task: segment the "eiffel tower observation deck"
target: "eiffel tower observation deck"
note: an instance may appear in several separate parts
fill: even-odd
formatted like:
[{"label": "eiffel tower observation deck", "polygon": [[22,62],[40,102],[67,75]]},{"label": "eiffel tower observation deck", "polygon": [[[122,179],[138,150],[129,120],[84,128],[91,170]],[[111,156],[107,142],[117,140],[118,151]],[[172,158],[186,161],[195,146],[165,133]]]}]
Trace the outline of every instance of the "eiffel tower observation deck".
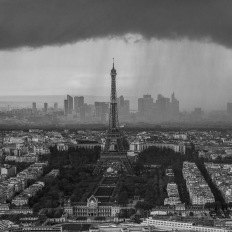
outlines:
[{"label": "eiffel tower observation deck", "polygon": [[118,113],[117,101],[116,86],[116,78],[117,74],[116,70],[114,66],[114,60],[113,62],[113,67],[111,70],[111,89],[110,106],[109,123],[109,127],[107,131],[104,148],[100,155],[100,158],[94,170],[93,174],[97,175],[101,173],[105,169],[114,165],[120,167],[122,171],[128,173],[128,174],[132,174],[131,164],[130,163],[127,157],[127,153],[124,149],[123,144],[123,135],[119,128]]}]

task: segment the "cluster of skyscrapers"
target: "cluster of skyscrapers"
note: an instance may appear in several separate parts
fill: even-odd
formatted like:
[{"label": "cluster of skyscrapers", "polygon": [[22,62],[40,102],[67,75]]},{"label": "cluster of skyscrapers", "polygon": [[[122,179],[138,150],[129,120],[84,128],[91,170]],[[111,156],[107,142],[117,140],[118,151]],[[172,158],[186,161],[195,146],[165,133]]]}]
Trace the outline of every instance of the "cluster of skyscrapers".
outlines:
[{"label": "cluster of skyscrapers", "polygon": [[[175,97],[173,92],[171,99],[159,94],[155,103],[151,95],[143,95],[143,98],[138,98],[138,111],[136,114],[130,113],[130,100],[125,100],[123,96],[121,96],[117,99],[118,101],[118,113],[120,121],[130,121],[134,119],[137,121],[146,122],[172,121],[178,120],[179,116],[179,101]],[[84,103],[84,96],[77,97],[79,96],[73,97],[67,94],[67,99],[64,100],[64,115],[70,118],[74,117],[80,118],[80,121],[92,121],[107,122],[109,115],[109,102],[95,102],[94,105]]]},{"label": "cluster of skyscrapers", "polygon": [[[170,98],[164,96],[158,93],[156,101],[150,94],[146,94],[137,99],[137,108],[134,101],[132,105],[133,110],[131,110],[131,105],[129,100],[124,98],[124,95],[117,98],[118,113],[119,121],[122,122],[128,122],[137,123],[141,122],[150,123],[175,122],[191,122],[195,123],[207,121],[209,122],[220,121],[231,121],[232,111],[232,103],[227,103],[227,111],[220,111],[204,112],[201,108],[197,107],[192,112],[180,112],[179,107],[179,100],[177,100],[174,93],[173,93]],[[97,101],[90,104],[85,102],[84,96],[75,96],[67,95],[66,99],[64,99],[64,105],[59,100],[59,104],[64,106],[58,107],[58,102],[52,103],[44,102],[41,108],[41,102],[38,108],[36,102],[32,102],[32,108],[13,109],[7,112],[7,115],[13,115],[20,119],[30,118],[30,120],[38,122],[47,121],[53,121],[65,123],[74,123],[78,122],[83,123],[107,123],[109,119],[109,102],[105,101]],[[135,106],[138,110],[134,110]]]},{"label": "cluster of skyscrapers", "polygon": [[[64,116],[66,116],[66,118],[73,119],[78,119],[82,122],[107,122],[109,117],[109,102],[94,102],[94,104],[88,104],[84,102],[84,97],[82,96],[77,96],[73,97],[69,95],[67,95],[67,99],[64,100]],[[130,113],[130,105],[129,100],[125,100],[123,96],[118,97],[118,105],[119,117],[129,117]]]},{"label": "cluster of skyscrapers", "polygon": [[[36,102],[33,102],[32,105],[32,113],[35,114],[37,113],[37,107]],[[44,105],[43,109],[42,109],[44,113],[48,113],[48,103],[46,102],[45,101]],[[58,104],[56,101],[54,104],[54,108],[53,109],[54,111],[58,111]]]},{"label": "cluster of skyscrapers", "polygon": [[86,109],[86,104],[84,102],[84,97],[82,96],[77,96],[73,97],[69,95],[67,95],[67,99],[64,100],[64,115],[67,116],[72,116],[77,117],[77,113],[79,115],[80,119],[80,121],[85,121]]},{"label": "cluster of skyscrapers", "polygon": [[67,94],[67,99],[64,100],[64,114],[66,115],[71,114],[74,112],[72,111],[79,112],[80,112],[81,108],[83,108],[85,106],[84,101],[84,97],[82,96],[76,96],[73,98],[72,96],[68,95]]},{"label": "cluster of skyscrapers", "polygon": [[179,102],[175,97],[174,93],[173,93],[170,101],[170,98],[167,98],[160,94],[159,93],[156,102],[154,102],[153,98],[149,95],[143,95],[143,98],[139,98],[138,101],[138,120],[147,122],[166,121],[170,121],[177,120],[179,116]]}]

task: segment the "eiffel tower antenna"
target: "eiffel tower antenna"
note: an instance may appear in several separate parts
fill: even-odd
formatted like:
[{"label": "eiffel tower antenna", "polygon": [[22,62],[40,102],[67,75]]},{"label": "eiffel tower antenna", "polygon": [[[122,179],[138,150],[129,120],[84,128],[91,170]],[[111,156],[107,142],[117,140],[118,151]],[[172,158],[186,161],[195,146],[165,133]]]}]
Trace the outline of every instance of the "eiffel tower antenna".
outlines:
[{"label": "eiffel tower antenna", "polygon": [[121,132],[119,127],[118,114],[117,100],[116,85],[116,78],[117,74],[116,70],[114,66],[114,57],[113,60],[113,66],[110,73],[111,77],[111,88],[110,105],[109,122],[109,126],[107,131],[105,145],[103,150],[101,153],[100,158],[94,170],[93,174],[98,174],[102,171],[103,167],[107,166],[107,163],[112,162],[117,162],[121,165],[123,170],[127,173],[132,174],[132,171],[130,163],[127,157],[127,153],[124,149],[123,144],[123,136]]}]

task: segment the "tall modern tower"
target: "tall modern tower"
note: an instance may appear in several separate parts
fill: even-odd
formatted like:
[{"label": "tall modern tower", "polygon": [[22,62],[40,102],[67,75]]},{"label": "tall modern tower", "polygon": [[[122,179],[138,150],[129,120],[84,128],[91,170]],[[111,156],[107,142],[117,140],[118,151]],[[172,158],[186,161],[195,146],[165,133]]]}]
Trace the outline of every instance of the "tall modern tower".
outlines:
[{"label": "tall modern tower", "polygon": [[74,99],[74,108],[76,112],[80,111],[80,108],[84,106],[84,97],[82,96],[75,96]]},{"label": "tall modern tower", "polygon": [[116,86],[116,74],[117,76],[116,70],[114,67],[114,61],[113,63],[113,67],[111,71],[111,87],[110,108],[109,123],[109,127],[107,131],[105,145],[97,164],[94,170],[93,174],[98,174],[105,168],[109,167],[112,163],[117,163],[121,165],[122,170],[132,175],[132,171],[130,163],[127,157],[127,153],[124,149],[123,144],[123,136],[119,128],[118,113],[117,101]]},{"label": "tall modern tower", "polygon": [[68,105],[68,114],[72,114],[73,108],[73,97],[72,97],[69,95],[67,95]]}]

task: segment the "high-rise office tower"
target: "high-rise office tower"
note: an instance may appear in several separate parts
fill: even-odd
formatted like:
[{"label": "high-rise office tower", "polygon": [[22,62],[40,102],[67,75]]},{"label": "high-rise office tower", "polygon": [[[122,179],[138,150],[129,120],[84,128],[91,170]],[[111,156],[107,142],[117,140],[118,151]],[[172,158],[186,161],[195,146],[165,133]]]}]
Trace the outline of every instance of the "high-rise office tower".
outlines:
[{"label": "high-rise office tower", "polygon": [[74,99],[74,109],[77,113],[79,109],[78,104],[78,96],[75,96]]},{"label": "high-rise office tower", "polygon": [[167,98],[162,95],[163,94],[158,94],[157,100],[156,101],[156,105],[161,112],[163,113],[167,113],[170,105],[170,98]]},{"label": "high-rise office tower", "polygon": [[147,95],[143,95],[143,98],[139,98],[138,101],[138,114],[140,118],[140,120],[149,121],[151,121],[153,117],[152,112],[153,114],[153,99],[150,94],[149,96],[147,93]]},{"label": "high-rise office tower", "polygon": [[80,109],[80,120],[81,122],[85,122],[86,116],[86,107],[85,106],[81,106]]},{"label": "high-rise office tower", "polygon": [[68,101],[66,98],[64,101],[64,115],[67,116],[68,112]]},{"label": "high-rise office tower", "polygon": [[169,119],[170,115],[169,116],[170,112],[170,98],[167,98],[162,95],[163,94],[158,94],[157,98],[154,109],[155,107],[156,119],[159,121],[167,121]]},{"label": "high-rise office tower", "polygon": [[73,97],[72,97],[69,95],[67,95],[68,107],[68,114],[72,114],[73,108]]},{"label": "high-rise office tower", "polygon": [[174,91],[171,98],[170,109],[170,115],[171,119],[177,119],[177,118],[179,115],[179,101],[175,98]]},{"label": "high-rise office tower", "polygon": [[75,96],[74,99],[74,109],[77,113],[79,111],[80,107],[84,106],[84,97],[82,96]]},{"label": "high-rise office tower", "polygon": [[143,98],[138,98],[138,111],[139,115],[143,115],[144,113],[144,102]]},{"label": "high-rise office tower", "polygon": [[157,121],[168,121],[177,120],[179,116],[179,102],[175,97],[174,92],[171,97],[171,102],[169,97],[168,99],[161,94],[158,94],[157,99],[153,106],[153,110],[154,120]]},{"label": "high-rise office tower", "polygon": [[48,103],[44,103],[44,112],[47,113],[48,109]]},{"label": "high-rise office tower", "polygon": [[102,122],[105,122],[107,118],[107,116],[109,113],[109,104],[105,102],[95,102],[95,115],[96,117],[100,117]]},{"label": "high-rise office tower", "polygon": [[124,106],[124,97],[121,95],[118,99],[118,108],[120,108]]},{"label": "high-rise office tower", "polygon": [[129,115],[130,108],[130,104],[129,100],[125,100],[123,96],[120,96],[118,99],[118,110],[119,116],[125,116]]},{"label": "high-rise office tower", "polygon": [[128,100],[124,100],[123,113],[123,115],[129,115],[130,111],[130,101]]},{"label": "high-rise office tower", "polygon": [[145,113],[151,113],[151,111],[153,104],[153,97],[152,99],[151,95],[143,95],[144,103],[144,109]]},{"label": "high-rise office tower", "polygon": [[95,117],[96,117],[100,118],[102,114],[102,106],[101,105],[97,105],[95,101]]}]

